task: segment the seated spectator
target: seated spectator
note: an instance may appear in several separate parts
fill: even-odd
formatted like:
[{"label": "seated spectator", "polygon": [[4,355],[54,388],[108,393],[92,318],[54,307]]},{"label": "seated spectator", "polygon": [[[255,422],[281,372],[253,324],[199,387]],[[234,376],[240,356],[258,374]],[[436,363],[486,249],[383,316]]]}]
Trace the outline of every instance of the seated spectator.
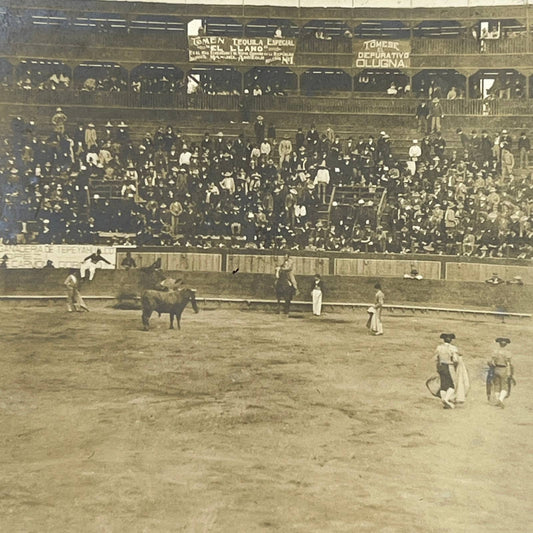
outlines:
[{"label": "seated spectator", "polygon": [[121,265],[124,269],[128,270],[137,267],[136,262],[132,256],[130,251],[127,251],[126,254],[125,258],[121,261]]},{"label": "seated spectator", "polygon": [[497,273],[493,273],[492,276],[485,281],[487,284],[494,285],[498,285],[506,283],[504,282],[506,281],[499,277]]},{"label": "seated spectator", "polygon": [[422,280],[423,278],[423,276],[419,274],[418,270],[414,268],[412,268],[410,272],[411,273],[408,273],[404,274],[404,279],[418,280]]}]

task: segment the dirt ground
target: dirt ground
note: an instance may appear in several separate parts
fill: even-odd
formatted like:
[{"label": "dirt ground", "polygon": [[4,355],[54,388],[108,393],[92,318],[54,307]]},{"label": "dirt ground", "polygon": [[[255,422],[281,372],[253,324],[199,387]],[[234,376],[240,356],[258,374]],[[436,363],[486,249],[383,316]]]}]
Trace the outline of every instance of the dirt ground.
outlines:
[{"label": "dirt ground", "polygon": [[[119,311],[95,304],[89,314],[68,314],[61,303],[46,306],[2,304],[0,419],[1,425],[0,530],[8,532],[247,532],[264,531],[313,532],[531,532],[533,473],[531,448],[533,425],[531,395],[533,367],[531,320],[459,319],[437,314],[384,316],[385,336],[367,336],[364,312],[327,313],[318,319],[305,312],[287,319],[268,312],[204,307],[196,316],[189,307],[184,314],[181,331],[168,330],[168,317],[152,318],[151,332],[141,332],[140,311]],[[473,383],[467,404],[454,410],[444,410],[423,384],[434,371],[432,356],[442,330],[455,332]],[[488,352],[499,335],[511,337],[518,384],[503,410],[486,403],[484,372]]]}]

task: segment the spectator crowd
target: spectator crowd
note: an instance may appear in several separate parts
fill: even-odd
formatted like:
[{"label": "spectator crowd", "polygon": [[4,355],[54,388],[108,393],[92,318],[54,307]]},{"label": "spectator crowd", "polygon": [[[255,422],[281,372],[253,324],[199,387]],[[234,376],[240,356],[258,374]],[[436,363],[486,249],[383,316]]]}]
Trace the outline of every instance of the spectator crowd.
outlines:
[{"label": "spectator crowd", "polygon": [[[256,116],[250,136],[227,137],[223,132],[206,132],[202,139],[192,140],[171,125],[162,126],[134,142],[128,124],[108,122],[97,129],[91,122],[71,128],[67,115],[59,107],[48,125],[37,126],[36,121],[14,116],[9,135],[2,140],[0,159],[0,239],[3,244],[32,243],[101,243],[211,247],[280,248],[352,252],[425,253],[531,258],[532,247],[531,206],[533,188],[528,167],[529,140],[525,132],[516,140],[505,130],[495,134],[457,131],[461,150],[448,150],[437,120],[432,123],[433,132],[415,140],[405,155],[393,152],[392,140],[385,131],[366,137],[342,139],[330,128],[321,133],[314,125],[279,139],[275,126]],[[334,186],[354,186],[354,204],[340,206],[330,197]],[[367,198],[380,198],[385,192],[386,200],[378,214],[378,203]]]}]

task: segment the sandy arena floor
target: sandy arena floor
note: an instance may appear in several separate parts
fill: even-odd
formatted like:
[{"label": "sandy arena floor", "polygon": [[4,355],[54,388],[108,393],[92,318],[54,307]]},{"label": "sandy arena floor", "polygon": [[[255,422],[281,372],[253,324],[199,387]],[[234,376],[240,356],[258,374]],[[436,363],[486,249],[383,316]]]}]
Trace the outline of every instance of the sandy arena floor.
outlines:
[{"label": "sandy arena floor", "polygon": [[[67,314],[62,304],[43,306],[2,304],[0,398],[1,445],[0,500],[0,531],[10,532],[247,532],[264,531],[301,532],[531,532],[533,480],[532,475],[533,406],[531,399],[533,369],[532,322],[513,320],[504,324],[494,319],[453,319],[440,315],[385,316],[385,337],[367,336],[364,312],[326,314],[318,319],[306,314],[287,319],[266,312],[203,308],[196,316],[189,307],[182,318],[182,331],[168,331],[168,317],[152,318],[152,331],[141,332],[140,311],[121,311],[95,306],[89,314]],[[466,406],[444,411],[423,385],[434,370],[432,356],[442,331],[454,331],[474,383]],[[484,381],[485,360],[496,336],[511,336],[518,384],[504,410],[486,404]]]}]

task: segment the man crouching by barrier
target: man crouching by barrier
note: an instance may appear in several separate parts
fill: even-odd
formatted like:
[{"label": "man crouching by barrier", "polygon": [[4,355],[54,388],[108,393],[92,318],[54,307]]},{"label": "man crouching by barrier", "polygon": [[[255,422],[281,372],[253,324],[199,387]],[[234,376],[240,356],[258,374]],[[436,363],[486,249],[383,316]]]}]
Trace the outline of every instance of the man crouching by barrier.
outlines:
[{"label": "man crouching by barrier", "polygon": [[68,312],[74,312],[72,311],[80,312],[83,310],[88,312],[89,308],[85,304],[83,299],[79,291],[79,284],[78,280],[76,276],[77,269],[72,269],[70,273],[67,277],[64,283],[67,291],[67,308]]}]

